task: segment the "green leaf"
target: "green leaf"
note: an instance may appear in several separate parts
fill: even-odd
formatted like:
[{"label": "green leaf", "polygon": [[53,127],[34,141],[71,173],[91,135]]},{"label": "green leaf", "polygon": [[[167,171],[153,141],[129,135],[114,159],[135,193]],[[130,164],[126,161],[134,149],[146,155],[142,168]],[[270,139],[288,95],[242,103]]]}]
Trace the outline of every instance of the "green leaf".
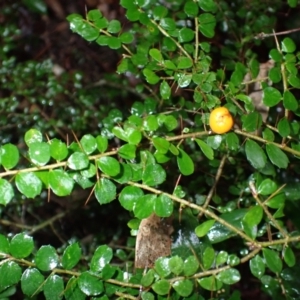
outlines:
[{"label": "green leaf", "polygon": [[91,258],[90,269],[91,271],[97,273],[101,272],[104,267],[108,264],[109,264],[113,256],[113,253],[111,248],[106,245],[102,245],[98,247],[94,253],[92,259]]},{"label": "green leaf", "polygon": [[107,28],[107,31],[111,33],[118,33],[121,29],[121,25],[120,21],[116,20],[112,20],[112,22],[111,20]]},{"label": "green leaf", "polygon": [[108,141],[107,138],[106,138],[102,136],[97,136],[96,139],[97,147],[100,152],[100,153],[104,153],[107,149],[108,145]]},{"label": "green leaf", "polygon": [[193,1],[187,1],[184,6],[184,11],[188,17],[196,17],[198,15],[199,9],[198,4]]},{"label": "green leaf", "polygon": [[273,164],[280,168],[282,168],[286,169],[288,165],[289,161],[288,157],[286,155],[283,151],[273,144],[267,144],[266,147],[266,151],[269,158],[272,163]]},{"label": "green leaf", "polygon": [[208,246],[208,248],[207,246],[203,252],[202,261],[203,259],[203,268],[206,270],[210,269],[214,262],[215,258],[215,251],[212,247]]},{"label": "green leaf", "polygon": [[183,272],[185,276],[190,276],[194,275],[197,271],[199,267],[199,263],[195,256],[189,256],[184,262]]},{"label": "green leaf", "polygon": [[0,204],[5,205],[6,205],[11,201],[14,196],[14,191],[12,185],[7,181],[1,178],[0,179]]},{"label": "green leaf", "polygon": [[45,279],[38,269],[34,268],[27,268],[22,275],[21,280],[21,287],[22,291],[26,296],[31,297],[35,294],[38,294],[42,289],[42,285]]},{"label": "green leaf", "polygon": [[203,11],[209,12],[213,12],[213,13],[217,10],[217,6],[215,2],[212,0],[198,0],[198,3],[200,7]]},{"label": "green leaf", "polygon": [[267,158],[264,151],[261,148],[255,141],[248,139],[246,142],[245,149],[246,155],[248,160],[252,166],[256,169],[261,169],[265,167],[267,160]]},{"label": "green leaf", "polygon": [[41,270],[42,271],[49,271],[54,269],[59,263],[59,258],[56,252],[55,248],[49,245],[45,246],[42,246],[37,252],[35,256],[35,261],[37,268]]},{"label": "green leaf", "polygon": [[111,176],[115,176],[119,174],[120,172],[120,163],[115,158],[107,156],[104,156],[97,159],[97,164],[100,170],[105,174]]},{"label": "green leaf", "polygon": [[272,87],[267,87],[263,89],[263,103],[267,106],[272,107],[276,105],[282,100],[282,96],[280,92],[276,89]]},{"label": "green leaf", "polygon": [[255,257],[250,260],[250,268],[251,272],[255,277],[260,278],[265,274],[265,263],[263,259],[258,255],[255,256]]},{"label": "green leaf", "polygon": [[52,139],[50,142],[50,154],[52,158],[58,161],[61,161],[65,159],[68,155],[68,149],[65,143],[57,139]]},{"label": "green leaf", "polygon": [[87,134],[83,136],[80,141],[80,145],[81,145],[85,153],[88,155],[94,152],[97,148],[97,141],[95,137],[90,134]]},{"label": "green leaf", "polygon": [[290,53],[294,52],[296,50],[296,46],[294,42],[291,38],[287,37],[286,38],[285,37],[281,43],[282,49],[283,52]]},{"label": "green leaf", "polygon": [[155,131],[157,130],[159,126],[158,124],[157,117],[153,115],[150,115],[146,117],[143,122],[143,126],[144,130],[149,131]]},{"label": "green leaf", "polygon": [[131,186],[126,186],[121,192],[119,196],[119,200],[121,205],[127,210],[132,211],[134,207],[137,202],[144,194],[143,190],[137,187]]},{"label": "green leaf", "polygon": [[147,68],[144,68],[143,71],[142,70],[144,77],[145,75],[146,80],[148,83],[153,85],[159,82],[160,81],[160,77],[159,77],[151,70]]},{"label": "green leaf", "polygon": [[81,273],[78,278],[78,285],[80,289],[85,295],[92,296],[96,296],[102,293],[104,290],[103,282],[98,279],[94,274],[88,271]]},{"label": "green leaf", "polygon": [[258,206],[255,206],[251,207],[245,215],[242,221],[243,225],[246,224],[247,224],[248,227],[252,227],[256,226],[261,222],[263,215],[263,211],[262,207],[257,205]]},{"label": "green leaf", "polygon": [[63,253],[61,262],[64,269],[70,270],[71,269],[76,266],[76,264],[80,261],[82,252],[80,247],[78,243],[73,243],[66,248]]},{"label": "green leaf", "polygon": [[176,29],[176,24],[174,19],[170,18],[164,18],[160,20],[160,26],[164,29],[168,31],[172,31]]},{"label": "green leaf", "polygon": [[262,122],[262,117],[260,113],[256,112],[253,112],[242,116],[242,124],[243,130],[248,132],[252,132],[260,128],[261,128]]},{"label": "green leaf", "polygon": [[46,300],[61,299],[62,299],[62,295],[64,290],[64,283],[62,277],[59,276],[55,274],[51,274],[47,279],[44,285],[43,289]]},{"label": "green leaf", "polygon": [[142,175],[143,184],[150,186],[154,186],[158,185],[162,183],[166,180],[166,174],[165,170],[161,165],[157,164],[150,164],[152,165],[147,165]]},{"label": "green leaf", "polygon": [[192,29],[184,27],[185,28],[180,29],[178,33],[178,39],[180,43],[184,43],[189,42],[193,40],[194,40],[195,37],[195,33]]},{"label": "green leaf", "polygon": [[154,19],[159,20],[163,18],[168,14],[168,10],[165,6],[159,5],[158,5],[154,7],[153,11],[153,15]]},{"label": "green leaf", "polygon": [[91,21],[95,21],[94,22],[99,19],[102,18],[102,14],[99,9],[91,9],[93,10],[89,10],[87,14],[87,19]]},{"label": "green leaf", "polygon": [[228,252],[222,250],[217,254],[216,259],[216,266],[220,266],[226,263],[228,259]]},{"label": "green leaf", "polygon": [[181,73],[179,74],[177,74],[178,79],[178,83],[179,87],[183,88],[189,86],[189,83],[190,85],[192,79],[192,75],[191,74],[187,74]]},{"label": "green leaf", "polygon": [[18,283],[21,277],[21,268],[16,262],[12,261],[6,261],[0,265],[0,291],[2,291],[7,288]]},{"label": "green leaf", "polygon": [[116,197],[116,187],[114,183],[108,179],[106,178],[101,178],[97,181],[94,192],[96,197],[96,198],[100,204],[105,204],[109,203],[115,199]]},{"label": "green leaf", "polygon": [[121,34],[119,38],[121,42],[122,43],[127,44],[131,44],[134,40],[134,35],[132,33],[128,32],[125,32]]},{"label": "green leaf", "polygon": [[216,20],[214,16],[212,14],[208,13],[204,13],[199,16],[199,30],[204,36],[208,38],[212,38],[213,37],[215,33],[214,31],[216,24]]},{"label": "green leaf", "polygon": [[152,287],[153,291],[159,295],[166,295],[168,294],[171,287],[169,281],[165,280],[166,279],[161,279],[153,284]]},{"label": "green leaf", "polygon": [[284,260],[287,265],[291,268],[295,266],[296,260],[295,254],[294,253],[292,249],[288,246],[287,245],[284,249],[283,254]]},{"label": "green leaf", "polygon": [[283,117],[279,122],[277,125],[278,130],[279,134],[283,137],[288,137],[290,134],[291,133],[290,122],[286,117]]},{"label": "green leaf", "polygon": [[183,261],[181,257],[177,256],[173,256],[169,259],[168,264],[169,262],[169,267],[171,272],[178,276],[183,270]]},{"label": "green leaf", "polygon": [[172,215],[173,211],[173,202],[167,195],[163,194],[160,194],[156,199],[154,205],[154,211],[157,216],[162,217],[168,217]]},{"label": "green leaf", "polygon": [[176,156],[177,162],[177,164],[181,173],[186,176],[190,175],[194,173],[194,164],[192,160],[188,154],[183,150],[179,148],[179,154],[180,155]]},{"label": "green leaf", "polygon": [[[9,252],[9,246],[10,248],[9,242],[6,236],[5,236],[1,234],[0,235],[0,253],[4,253],[8,254]],[[1,254],[0,256],[1,258]]]},{"label": "green leaf", "polygon": [[193,66],[193,62],[190,58],[182,56],[180,58],[179,56],[177,67],[179,69],[187,69],[192,67]]},{"label": "green leaf", "polygon": [[30,129],[25,133],[24,140],[27,146],[28,146],[29,148],[30,144],[37,142],[42,142],[43,138],[43,136],[41,132],[36,129]]},{"label": "green leaf", "polygon": [[275,273],[280,273],[282,270],[282,261],[280,257],[279,256],[278,252],[275,251],[270,249],[264,248],[262,250],[264,258],[266,262],[266,264],[271,271]]},{"label": "green leaf", "polygon": [[136,218],[143,219],[149,217],[153,212],[154,203],[155,203],[157,196],[152,194],[147,194],[139,198],[136,204],[133,209],[134,214]]},{"label": "green leaf", "polygon": [[186,280],[175,281],[172,285],[172,286],[177,293],[181,296],[183,297],[187,297],[192,293],[193,289],[193,285],[192,281],[186,279]]},{"label": "green leaf", "polygon": [[153,144],[157,150],[158,151],[163,154],[166,154],[168,151],[170,146],[170,142],[163,138],[158,137],[154,137],[152,140]]},{"label": "green leaf", "polygon": [[70,195],[73,189],[74,185],[74,181],[67,173],[62,170],[56,169],[57,170],[53,170],[49,171],[49,185],[53,192],[58,196],[65,196]]},{"label": "green leaf", "polygon": [[10,169],[14,168],[17,164],[19,160],[19,153],[18,148],[14,145],[9,143],[4,145],[1,148],[1,152],[0,162],[2,163],[3,167],[9,170]]},{"label": "green leaf", "polygon": [[195,139],[195,140],[203,153],[208,159],[213,160],[214,156],[214,152],[213,149],[202,140],[198,139]]},{"label": "green leaf", "polygon": [[259,185],[257,189],[257,192],[258,194],[266,196],[266,195],[270,195],[276,191],[277,189],[277,185],[273,180],[269,179],[264,179]]},{"label": "green leaf", "polygon": [[163,57],[161,51],[157,50],[159,49],[153,48],[149,50],[149,55],[156,61],[160,63],[163,61]]},{"label": "green leaf", "polygon": [[283,95],[283,106],[287,109],[292,111],[296,111],[298,108],[299,107],[298,102],[294,95],[290,91],[286,90]]},{"label": "green leaf", "polygon": [[34,245],[33,238],[24,233],[20,233],[15,235],[12,239],[10,243],[10,254],[14,257],[19,259],[28,257],[32,252],[34,248]]},{"label": "green leaf", "polygon": [[89,164],[89,160],[88,156],[84,153],[80,152],[74,152],[68,159],[68,166],[70,169],[77,170],[81,170],[87,168]]},{"label": "green leaf", "polygon": [[217,291],[221,289],[223,285],[221,281],[219,281],[216,277],[212,276],[207,276],[209,277],[202,278],[198,280],[200,286],[206,290],[211,291]]},{"label": "green leaf", "polygon": [[218,272],[217,279],[225,284],[231,285],[236,283],[241,280],[241,276],[238,270],[233,268],[229,268],[231,269],[224,270],[219,273]]},{"label": "green leaf", "polygon": [[133,159],[136,157],[136,146],[131,144],[126,144],[122,146],[118,149],[118,154],[123,158],[128,160]]},{"label": "green leaf", "polygon": [[74,277],[72,277],[68,282],[65,289],[64,294],[65,298],[68,300],[84,300],[86,299],[86,295],[79,289],[78,284],[78,279]]},{"label": "green leaf", "polygon": [[161,82],[160,87],[160,94],[163,100],[168,100],[170,98],[171,92],[171,88],[168,83],[165,80]]},{"label": "green leaf", "polygon": [[291,86],[296,88],[300,88],[300,79],[298,75],[290,74],[288,77],[288,81]]},{"label": "green leaf", "polygon": [[32,163],[38,166],[43,166],[49,162],[50,158],[50,146],[48,143],[42,142],[34,142],[29,145],[29,149],[28,151],[29,157]]},{"label": "green leaf", "polygon": [[205,236],[214,224],[215,222],[215,220],[208,220],[199,225],[195,228],[195,232],[198,237],[202,237]]},{"label": "green leaf", "polygon": [[37,177],[35,173],[31,172],[27,172],[29,173],[17,173],[15,181],[16,181],[16,185],[19,191],[28,198],[34,198],[38,195],[40,195],[42,188],[42,184],[41,180]]},{"label": "green leaf", "polygon": [[225,137],[226,143],[228,150],[235,151],[237,151],[240,147],[239,139],[237,135],[233,132],[228,132]]},{"label": "green leaf", "polygon": [[142,286],[146,287],[151,286],[152,282],[153,284],[154,278],[154,271],[155,270],[151,269],[142,277],[141,282]]}]

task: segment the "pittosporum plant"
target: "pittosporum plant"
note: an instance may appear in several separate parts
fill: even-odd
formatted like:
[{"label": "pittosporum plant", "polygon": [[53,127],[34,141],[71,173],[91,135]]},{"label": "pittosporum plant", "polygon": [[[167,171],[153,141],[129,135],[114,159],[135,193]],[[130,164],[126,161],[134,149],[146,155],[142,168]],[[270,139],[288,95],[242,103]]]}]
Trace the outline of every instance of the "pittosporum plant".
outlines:
[{"label": "pittosporum plant", "polygon": [[[116,70],[124,84],[120,90],[130,96],[131,108],[121,105],[111,110],[100,123],[98,135],[87,133],[70,143],[56,138],[47,139],[46,133],[33,128],[26,132],[24,139],[27,148],[22,154],[16,145],[10,143],[1,145],[0,202],[3,206],[1,214],[12,205],[17,205],[17,199],[35,199],[43,194],[65,197],[72,194],[77,187],[88,191],[86,201],[99,201],[99,211],[106,205],[120,206],[128,212],[128,228],[133,236],[138,235],[136,251],[138,263],[134,266],[132,237],[128,237],[123,248],[97,244],[84,261],[81,244],[75,238],[59,249],[47,244],[36,248],[30,233],[34,226],[12,236],[0,234],[0,296],[5,299],[16,293],[16,285],[27,298],[37,298],[41,292],[48,299],[191,299],[246,299],[242,294],[247,284],[273,299],[298,299],[300,294],[298,252],[300,238],[298,217],[299,203],[299,159],[300,155],[299,132],[299,54],[292,38],[271,31],[277,24],[277,12],[286,8],[281,1],[272,2],[272,7],[263,2],[248,3],[206,0],[188,1],[121,0],[120,4],[129,23],[123,24],[117,20],[108,20],[98,9],[90,10],[84,17],[75,13],[68,16],[71,30],[89,42],[108,47],[121,55]],[[254,50],[260,47],[267,48],[267,57],[262,59]],[[62,216],[58,214],[48,221],[44,227]],[[297,6],[297,1],[287,1],[291,9]]]}]

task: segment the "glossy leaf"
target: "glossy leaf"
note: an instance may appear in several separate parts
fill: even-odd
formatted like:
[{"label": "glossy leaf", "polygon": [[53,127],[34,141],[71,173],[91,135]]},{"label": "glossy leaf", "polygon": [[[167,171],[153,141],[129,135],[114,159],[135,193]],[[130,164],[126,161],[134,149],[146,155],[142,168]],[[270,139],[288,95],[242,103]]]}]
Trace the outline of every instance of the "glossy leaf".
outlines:
[{"label": "glossy leaf", "polygon": [[236,283],[241,280],[241,276],[238,270],[233,268],[231,268],[226,270],[225,270],[221,272],[216,276],[218,280],[224,283],[225,284],[231,285]]},{"label": "glossy leaf", "polygon": [[195,232],[198,237],[202,237],[205,236],[214,224],[215,222],[215,220],[208,220],[199,225],[195,228]]},{"label": "glossy leaf", "polygon": [[37,177],[35,173],[31,172],[27,172],[29,173],[17,173],[15,181],[16,181],[16,185],[19,191],[28,198],[34,198],[41,193],[42,188],[42,184],[41,180]]},{"label": "glossy leaf", "polygon": [[255,256],[255,257],[250,260],[250,268],[251,272],[255,277],[260,278],[264,275],[265,271],[265,263],[263,259],[258,255]]},{"label": "glossy leaf", "polygon": [[137,218],[142,219],[149,217],[153,212],[153,210],[157,196],[152,194],[147,194],[139,198],[135,205],[133,209],[134,214]]},{"label": "glossy leaf", "polygon": [[245,148],[246,154],[248,160],[254,168],[258,169],[262,169],[266,165],[267,159],[267,158],[264,151],[262,149],[255,141],[248,139],[246,142]]},{"label": "glossy leaf", "polygon": [[212,160],[214,157],[214,153],[213,149],[202,140],[198,139],[195,139],[195,140],[203,153],[208,159]]},{"label": "glossy leaf", "polygon": [[283,255],[285,263],[290,267],[294,267],[296,263],[296,258],[294,253],[292,249],[292,248],[287,246],[287,248],[286,246],[283,252],[284,255]]},{"label": "glossy leaf", "polygon": [[87,155],[85,153],[79,152],[74,152],[68,159],[68,167],[74,170],[81,170],[87,168],[89,164],[89,160]]},{"label": "glossy leaf", "polygon": [[0,291],[2,291],[7,288],[18,283],[21,277],[21,268],[16,262],[12,261],[6,261],[0,265]]},{"label": "glossy leaf", "polygon": [[100,204],[106,204],[112,201],[116,198],[116,187],[114,183],[110,180],[106,178],[100,178],[96,184],[94,192],[96,197],[96,198]]},{"label": "glossy leaf", "polygon": [[172,215],[173,211],[173,206],[174,208],[173,202],[167,195],[163,194],[160,194],[156,199],[154,205],[154,211],[158,217],[168,217]]},{"label": "glossy leaf", "polygon": [[185,276],[190,276],[194,275],[197,271],[199,267],[199,263],[195,256],[190,256],[184,261],[183,272]]},{"label": "glossy leaf", "polygon": [[263,103],[267,106],[272,107],[276,105],[282,100],[282,96],[280,92],[276,89],[272,87],[266,87],[263,91]]},{"label": "glossy leaf", "polygon": [[102,153],[106,151],[108,146],[108,142],[107,138],[106,138],[102,136],[97,136],[96,139],[97,147],[101,154]]},{"label": "glossy leaf", "polygon": [[41,132],[39,130],[35,129],[30,129],[25,133],[24,140],[27,146],[28,146],[29,148],[30,144],[37,142],[42,142],[43,140],[43,136]]},{"label": "glossy leaf", "polygon": [[287,168],[289,161],[289,160],[286,154],[280,149],[276,146],[272,144],[267,144],[266,147],[266,151],[271,162],[275,165],[280,168]]},{"label": "glossy leaf", "polygon": [[97,148],[97,141],[95,137],[94,137],[90,134],[86,134],[81,138],[80,143],[85,153],[88,155],[94,152]]},{"label": "glossy leaf", "polygon": [[179,295],[183,297],[187,297],[192,293],[193,289],[193,285],[192,281],[188,280],[182,280],[180,281],[175,281],[172,285],[172,286],[174,289]]},{"label": "glossy leaf", "polygon": [[104,156],[97,159],[97,164],[100,170],[105,174],[111,176],[115,176],[119,174],[120,172],[120,164],[115,158],[107,156]]},{"label": "glossy leaf", "polygon": [[34,268],[27,268],[22,275],[21,280],[21,287],[22,291],[26,296],[31,297],[35,294],[38,294],[42,289],[42,284],[45,280],[43,275],[42,275],[38,269]]},{"label": "glossy leaf", "polygon": [[267,266],[272,272],[277,273],[281,272],[282,268],[282,261],[278,254],[279,253],[274,250],[273,250],[265,248],[262,251]]},{"label": "glossy leaf", "polygon": [[4,145],[0,148],[1,149],[1,153],[0,151],[1,156],[0,161],[4,168],[9,169],[10,169],[14,168],[17,164],[19,160],[19,152],[16,146],[12,144],[9,143]]},{"label": "glossy leaf", "polygon": [[264,179],[259,185],[257,189],[258,194],[265,195],[270,195],[276,191],[277,189],[277,185],[273,180],[269,179]]},{"label": "glossy leaf", "polygon": [[42,246],[37,252],[35,256],[35,262],[38,269],[42,271],[49,271],[53,269],[57,266],[59,262],[59,258],[56,252],[55,248],[51,247],[53,246],[47,245],[49,246]]},{"label": "glossy leaf", "polygon": [[164,169],[161,165],[157,164],[153,164],[146,166],[146,167],[142,175],[143,184],[145,184],[149,186],[155,186],[160,184],[164,182],[166,178],[166,173]]},{"label": "glossy leaf", "polygon": [[121,192],[119,196],[119,200],[121,205],[127,210],[132,211],[135,206],[135,205],[137,202],[144,194],[143,190],[140,189],[140,188],[132,186],[126,186]]},{"label": "glossy leaf", "polygon": [[177,164],[181,173],[186,176],[190,175],[194,173],[194,164],[191,158],[190,157],[184,150],[180,149],[179,150],[179,154],[180,155],[176,156],[177,162]]},{"label": "glossy leaf", "polygon": [[183,261],[181,257],[177,256],[174,256],[169,259],[169,267],[171,272],[178,276],[183,270]]},{"label": "glossy leaf", "polygon": [[70,195],[72,191],[74,186],[74,182],[72,178],[65,172],[62,170],[57,169],[49,172],[49,185],[54,193],[59,196],[65,196]]},{"label": "glossy leaf", "polygon": [[63,294],[64,288],[64,283],[62,277],[59,276],[55,274],[51,274],[47,279],[43,287],[45,298],[48,300],[56,299],[60,299],[62,298],[61,295]]},{"label": "glossy leaf", "polygon": [[64,269],[70,270],[71,269],[78,263],[81,258],[81,254],[82,252],[80,247],[78,243],[73,243],[66,248],[63,253],[61,262]]},{"label": "glossy leaf", "polygon": [[6,205],[11,201],[14,196],[14,191],[12,185],[7,181],[1,178],[0,179],[0,204],[5,205]]},{"label": "glossy leaf", "polygon": [[10,243],[10,252],[13,257],[18,258],[25,258],[29,256],[32,252],[34,248],[34,245],[33,238],[24,233],[18,233],[20,234],[16,234],[12,239]]},{"label": "glossy leaf", "polygon": [[166,295],[168,294],[171,287],[169,281],[163,279],[156,282],[152,285],[152,289],[155,290],[153,291],[159,295]]},{"label": "glossy leaf", "polygon": [[211,291],[217,291],[221,289],[223,285],[221,281],[219,281],[216,277],[212,276],[209,276],[198,280],[200,286],[206,290]]},{"label": "glossy leaf", "polygon": [[57,139],[54,139],[50,141],[50,154],[52,158],[58,161],[61,161],[65,159],[68,155],[68,149],[65,143]]},{"label": "glossy leaf", "polygon": [[204,13],[199,16],[199,29],[202,34],[206,37],[208,38],[212,38],[213,37],[215,33],[214,31],[216,24],[216,20],[214,16],[212,14],[208,13]]},{"label": "glossy leaf", "polygon": [[292,111],[296,111],[298,109],[299,105],[297,100],[293,94],[293,93],[287,90],[287,91],[284,92],[283,97],[283,104],[285,108]]},{"label": "glossy leaf", "polygon": [[78,278],[78,286],[82,292],[86,295],[91,296],[96,296],[102,293],[104,290],[103,282],[96,277],[93,273],[87,271],[82,273],[81,273],[79,277]]},{"label": "glossy leaf", "polygon": [[106,245],[101,245],[103,246],[99,246],[95,251],[91,260],[90,266],[90,270],[93,272],[98,273],[105,267],[105,265],[109,264],[113,256],[113,253],[111,248]]},{"label": "glossy leaf", "polygon": [[48,163],[48,162],[50,159],[50,146],[48,143],[42,142],[34,142],[29,145],[29,149],[28,153],[29,157],[33,164],[34,164],[38,166],[43,166]]}]

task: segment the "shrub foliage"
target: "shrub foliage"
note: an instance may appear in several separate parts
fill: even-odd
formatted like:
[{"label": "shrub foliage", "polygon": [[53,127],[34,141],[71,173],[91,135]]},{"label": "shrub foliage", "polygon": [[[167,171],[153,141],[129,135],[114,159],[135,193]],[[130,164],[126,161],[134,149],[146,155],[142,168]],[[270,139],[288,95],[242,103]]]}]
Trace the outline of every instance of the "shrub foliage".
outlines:
[{"label": "shrub foliage", "polygon": [[[136,235],[140,222],[154,213],[161,218],[173,217],[174,232],[171,257],[159,257],[152,268],[134,269],[130,248],[113,248],[105,244],[99,245],[90,253],[84,253],[79,242],[75,240],[59,249],[47,244],[37,248],[28,228],[14,235],[0,234],[0,299],[8,298],[19,290],[28,298],[35,298],[42,292],[47,299],[109,299],[113,298],[128,299],[241,299],[244,284],[249,282],[273,299],[298,299],[300,294],[299,277],[299,194],[299,98],[300,78],[298,72],[300,55],[292,37],[272,34],[272,28],[276,28],[278,12],[296,7],[297,1],[288,1],[289,8],[284,6],[281,1],[272,1],[272,8],[266,2],[222,1],[205,0],[189,1],[120,0],[129,25],[116,20],[109,20],[98,10],[89,10],[85,17],[74,13],[67,17],[71,30],[87,41],[112,49],[120,54],[120,61],[117,67],[119,85],[133,101],[130,107],[112,109],[100,122],[98,134],[87,133],[70,144],[35,128],[28,129],[24,136],[25,150],[14,143],[1,144],[0,199],[1,213],[22,199],[35,199],[46,193],[62,197],[71,195],[77,187],[91,191],[87,201],[98,201],[100,205],[109,205],[117,201],[133,218],[127,222],[132,234]],[[218,106],[225,106],[235,118],[235,126],[229,133],[214,134],[208,126],[210,112]],[[267,49],[268,56],[262,58],[254,51],[261,47]],[[130,86],[133,77],[136,83]]]}]

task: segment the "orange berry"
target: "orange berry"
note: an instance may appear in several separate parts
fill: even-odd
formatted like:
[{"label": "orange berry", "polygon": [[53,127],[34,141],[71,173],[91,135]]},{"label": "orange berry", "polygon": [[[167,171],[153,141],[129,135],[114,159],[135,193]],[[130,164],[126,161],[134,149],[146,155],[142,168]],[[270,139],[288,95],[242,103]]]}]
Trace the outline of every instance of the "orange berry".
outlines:
[{"label": "orange berry", "polygon": [[226,107],[218,107],[213,110],[210,115],[209,122],[210,127],[214,133],[220,134],[228,132],[232,127],[234,123],[232,116],[229,111]]}]

